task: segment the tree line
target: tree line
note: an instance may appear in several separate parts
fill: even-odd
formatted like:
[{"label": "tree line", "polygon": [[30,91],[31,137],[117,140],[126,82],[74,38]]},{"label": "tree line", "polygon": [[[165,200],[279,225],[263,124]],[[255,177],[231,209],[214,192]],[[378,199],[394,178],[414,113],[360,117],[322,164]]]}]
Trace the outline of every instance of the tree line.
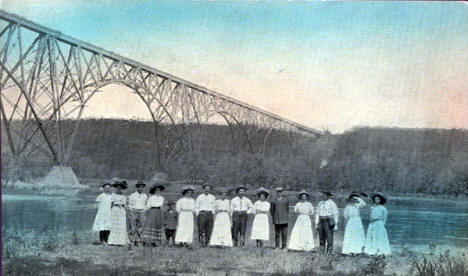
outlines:
[{"label": "tree line", "polygon": [[[284,185],[292,189],[329,189],[337,191],[362,190],[368,191],[375,190],[398,193],[422,193],[429,194],[468,195],[468,130],[452,129],[414,129],[358,127],[341,134],[317,137],[277,130],[257,129],[253,131],[245,131],[249,126],[230,127],[221,125],[207,125],[175,126],[180,130],[191,134],[193,139],[186,143],[186,147],[174,137],[174,126],[159,125],[156,140],[154,123],[134,120],[86,119],[81,122],[76,136],[70,164],[78,177],[84,179],[100,179],[118,176],[134,179],[149,179],[157,172],[166,172],[172,180],[203,181],[209,179],[218,185],[227,186],[243,183],[255,186],[268,186]],[[23,177],[33,177],[43,176],[53,164],[45,154],[36,151],[24,161]],[[8,175],[11,159],[6,139],[2,130],[2,175]],[[74,121],[65,121],[64,125],[73,125]]]}]

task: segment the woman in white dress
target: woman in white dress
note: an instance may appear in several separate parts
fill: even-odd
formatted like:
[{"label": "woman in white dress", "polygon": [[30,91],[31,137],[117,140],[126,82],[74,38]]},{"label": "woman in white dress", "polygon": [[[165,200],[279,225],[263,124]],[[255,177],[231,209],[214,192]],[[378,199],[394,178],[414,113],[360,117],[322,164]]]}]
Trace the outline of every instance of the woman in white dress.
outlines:
[{"label": "woman in white dress", "polygon": [[213,232],[211,236],[210,246],[221,246],[232,247],[233,245],[232,241],[231,224],[229,215],[230,213],[230,200],[226,198],[228,193],[224,190],[221,194],[221,199],[216,200],[216,215],[213,228]]},{"label": "woman in white dress", "polygon": [[111,228],[111,204],[112,200],[111,185],[108,181],[102,184],[102,189],[105,191],[97,197],[95,201],[98,202],[98,210],[94,221],[92,231],[99,231],[99,238],[101,244],[107,244]]},{"label": "woman in white dress", "polygon": [[313,229],[311,221],[310,216],[314,214],[314,209],[312,204],[308,200],[310,195],[307,191],[301,190],[298,196],[300,200],[295,207],[295,212],[299,213],[293,228],[290,239],[288,247],[289,250],[306,251],[310,251],[314,249],[315,245],[312,229]]},{"label": "woman in white dress", "polygon": [[257,190],[257,196],[259,199],[254,203],[253,208],[249,211],[255,215],[252,226],[251,240],[256,240],[257,248],[263,247],[263,241],[269,241],[269,225],[268,214],[270,210],[270,203],[266,200],[270,192],[262,187]]},{"label": "woman in white dress", "polygon": [[371,255],[390,255],[391,251],[386,229],[385,225],[387,218],[388,210],[383,206],[386,202],[386,198],[382,193],[377,193],[372,196],[372,200],[376,204],[370,208],[370,221],[367,233],[367,237],[366,239],[364,253]]},{"label": "woman in white dress", "polygon": [[127,204],[127,197],[122,194],[122,190],[127,188],[127,184],[125,180],[121,180],[113,184],[115,191],[112,196],[111,211],[111,231],[109,236],[108,245],[125,245],[129,243],[129,239],[127,231],[127,224],[126,213],[125,209]]},{"label": "woman in white dress", "polygon": [[343,216],[346,222],[346,226],[345,228],[342,249],[342,254],[358,254],[362,253],[365,242],[365,237],[364,230],[362,222],[360,215],[360,208],[366,206],[366,204],[359,193],[351,193],[348,199],[349,203],[345,208]]},{"label": "woman in white dress", "polygon": [[192,196],[193,194],[194,188],[190,186],[183,187],[182,195],[184,196],[176,202],[176,210],[178,214],[178,223],[175,236],[175,243],[186,247],[193,242],[194,224],[194,213],[196,212],[195,205],[195,201]]}]

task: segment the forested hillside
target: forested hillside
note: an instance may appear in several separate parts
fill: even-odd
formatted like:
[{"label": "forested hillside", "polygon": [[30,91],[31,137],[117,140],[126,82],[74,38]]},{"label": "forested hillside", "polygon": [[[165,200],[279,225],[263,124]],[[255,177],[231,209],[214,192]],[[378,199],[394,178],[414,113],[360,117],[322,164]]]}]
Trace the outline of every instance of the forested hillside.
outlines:
[{"label": "forested hillside", "polygon": [[[70,165],[79,177],[98,179],[116,176],[132,179],[149,179],[158,171],[168,173],[173,180],[186,180],[190,181],[211,179],[221,185],[232,185],[240,182],[256,186],[263,185],[267,186],[286,185],[293,189],[305,187],[312,189],[329,188],[333,190],[377,190],[397,192],[413,192],[435,194],[468,194],[468,130],[365,128],[357,128],[339,135],[328,135],[317,138],[277,131],[267,134],[267,129],[249,133],[249,139],[241,129],[231,129],[227,126],[207,125],[199,132],[200,126],[192,128],[192,132],[202,134],[195,137],[196,145],[185,149],[176,141],[165,138],[170,131],[169,126],[159,126],[157,143],[153,124],[149,122],[103,119],[89,119],[81,122],[74,146]],[[32,178],[45,175],[53,164],[42,154],[33,154],[26,160],[22,178]],[[11,157],[6,139],[2,131],[2,175],[7,175]]]}]

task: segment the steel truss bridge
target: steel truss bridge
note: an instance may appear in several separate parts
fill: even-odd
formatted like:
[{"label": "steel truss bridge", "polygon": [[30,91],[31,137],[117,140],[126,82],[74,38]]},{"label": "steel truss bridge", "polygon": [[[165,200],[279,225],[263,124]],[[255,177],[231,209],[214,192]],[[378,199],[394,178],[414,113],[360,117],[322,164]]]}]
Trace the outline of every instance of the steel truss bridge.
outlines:
[{"label": "steel truss bridge", "polygon": [[[171,130],[165,135],[173,140],[173,147],[182,152],[196,149],[196,136],[203,131],[203,124],[212,123],[214,118],[222,118],[229,127],[240,129],[238,137],[248,138],[262,128],[265,141],[272,130],[288,131],[292,136],[298,133],[319,137],[321,132],[200,86],[131,59],[100,48],[31,22],[21,17],[0,10],[0,101],[2,128],[5,132],[11,154],[15,160],[21,160],[39,151],[49,156],[56,164],[66,165],[71,158],[72,148],[82,115],[88,101],[105,86],[111,84],[119,84],[129,87],[145,104],[155,126],[166,124]],[[71,126],[62,122],[71,118],[75,123]],[[15,122],[20,122],[19,126],[11,127]]]}]

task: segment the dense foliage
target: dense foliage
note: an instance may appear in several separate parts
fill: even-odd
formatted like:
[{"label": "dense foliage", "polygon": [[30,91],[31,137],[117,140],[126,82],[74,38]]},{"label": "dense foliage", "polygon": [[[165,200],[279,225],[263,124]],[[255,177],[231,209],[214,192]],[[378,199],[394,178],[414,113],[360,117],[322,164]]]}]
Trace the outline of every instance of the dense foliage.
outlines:
[{"label": "dense foliage", "polygon": [[[185,149],[174,135],[173,129],[166,125],[158,125],[158,139],[154,139],[156,131],[152,122],[102,119],[90,119],[81,121],[69,164],[80,178],[106,178],[117,176],[133,179],[149,179],[158,171],[167,172],[173,180],[203,181],[209,179],[216,185],[232,185],[238,183],[271,186],[283,184],[295,189],[306,187],[312,189],[328,188],[346,191],[358,189],[369,191],[374,190],[455,195],[468,193],[468,130],[371,128],[357,128],[339,135],[328,135],[317,138],[277,131],[268,132],[267,130],[245,131],[249,126],[231,128],[219,125],[192,126],[188,129],[178,125],[179,132],[191,133],[192,140],[184,141]],[[36,152],[27,159],[22,170],[24,177],[37,177],[45,174],[52,164],[44,153]],[[6,140],[2,130],[2,171],[4,175],[9,173],[11,157]]]}]

